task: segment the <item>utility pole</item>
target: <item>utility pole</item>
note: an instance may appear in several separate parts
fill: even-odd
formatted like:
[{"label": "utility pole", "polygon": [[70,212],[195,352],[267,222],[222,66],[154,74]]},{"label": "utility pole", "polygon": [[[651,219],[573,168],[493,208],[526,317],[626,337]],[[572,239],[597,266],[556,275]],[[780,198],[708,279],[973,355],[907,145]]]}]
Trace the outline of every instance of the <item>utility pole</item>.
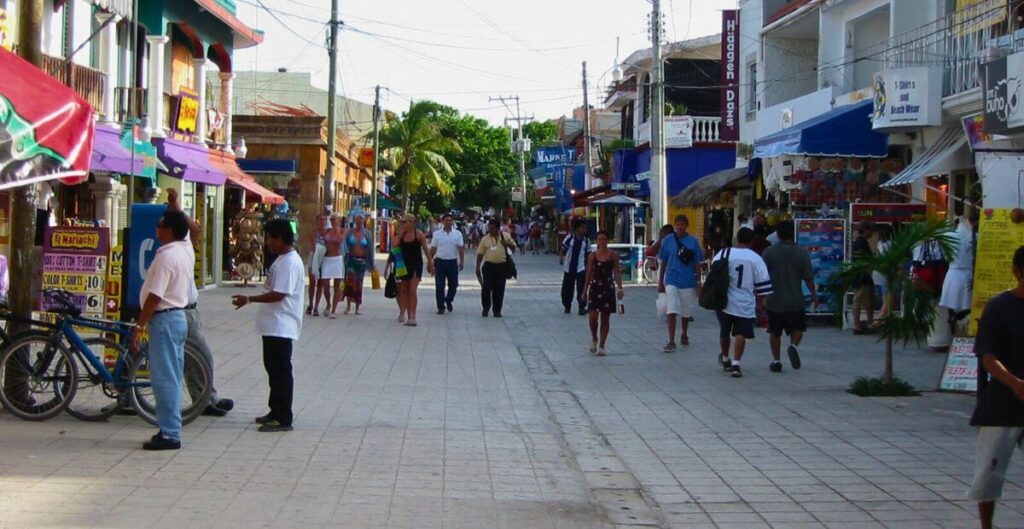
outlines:
[{"label": "utility pole", "polygon": [[328,51],[329,55],[328,128],[328,151],[326,169],[326,174],[324,180],[325,190],[324,195],[325,209],[332,212],[335,202],[335,182],[334,182],[336,145],[337,141],[337,110],[336,106],[337,92],[337,79],[338,33],[340,28],[339,13],[339,0],[332,0]]},{"label": "utility pole", "polygon": [[[10,307],[15,316],[26,318],[30,317],[33,307],[33,301],[40,286],[37,276],[41,263],[37,262],[37,250],[35,241],[38,188],[36,184],[28,184],[14,188],[11,194],[11,243],[10,284],[15,287],[10,289],[9,296]],[[42,67],[43,58],[41,37],[44,20],[44,0],[20,0],[18,4],[18,54],[23,58],[37,67]],[[11,322],[13,332],[17,332],[28,327],[15,321]]]},{"label": "utility pole", "polygon": [[667,185],[667,176],[663,130],[664,98],[663,65],[661,39],[662,26],[660,0],[652,0],[653,7],[651,18],[652,64],[650,88],[652,92],[651,105],[651,179],[650,183],[652,199],[653,219],[653,226],[661,226],[668,223]]},{"label": "utility pole", "polygon": [[591,140],[591,127],[587,75],[586,61],[582,61],[582,68],[583,108],[584,106],[583,128],[584,144],[585,176],[584,189],[588,191],[591,187],[592,175]]},{"label": "utility pole", "polygon": [[379,130],[380,108],[380,85],[375,86],[375,100],[373,114],[374,155],[372,173],[372,199],[371,197],[373,226],[372,230],[374,245],[378,239],[378,196],[379,146]]},{"label": "utility pole", "polygon": [[534,116],[522,116],[520,108],[520,97],[518,95],[509,97],[502,96],[489,98],[489,101],[500,101],[508,108],[507,101],[515,100],[515,118],[505,118],[506,126],[509,121],[515,121],[517,125],[518,135],[518,140],[512,143],[515,150],[519,155],[519,169],[521,188],[522,193],[521,200],[521,213],[525,215],[526,211],[527,196],[526,185],[525,157],[526,153],[529,149],[523,133],[523,123],[534,120]]}]

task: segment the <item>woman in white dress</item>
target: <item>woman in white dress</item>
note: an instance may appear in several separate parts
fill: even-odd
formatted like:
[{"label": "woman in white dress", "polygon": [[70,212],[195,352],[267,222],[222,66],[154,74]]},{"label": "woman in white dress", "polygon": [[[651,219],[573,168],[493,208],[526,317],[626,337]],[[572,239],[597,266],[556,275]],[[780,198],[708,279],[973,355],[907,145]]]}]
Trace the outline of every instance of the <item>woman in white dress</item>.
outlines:
[{"label": "woman in white dress", "polygon": [[970,310],[972,298],[973,282],[973,270],[976,240],[974,233],[974,227],[977,219],[962,217],[959,221],[957,228],[952,234],[955,239],[953,258],[943,284],[939,306],[949,310],[951,321],[959,320]]}]

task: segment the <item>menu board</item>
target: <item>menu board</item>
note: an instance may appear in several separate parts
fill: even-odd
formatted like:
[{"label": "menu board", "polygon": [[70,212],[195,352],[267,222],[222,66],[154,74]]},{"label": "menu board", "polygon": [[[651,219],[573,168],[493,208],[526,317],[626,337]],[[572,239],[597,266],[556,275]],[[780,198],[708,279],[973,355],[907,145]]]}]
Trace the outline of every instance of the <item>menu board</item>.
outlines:
[{"label": "menu board", "polygon": [[977,391],[977,383],[978,363],[974,351],[974,338],[969,338],[958,337],[953,339],[946,361],[938,389],[943,391],[966,392],[972,393]]},{"label": "menu board", "polygon": [[831,294],[828,287],[830,277],[839,271],[845,259],[845,242],[846,224],[843,219],[798,219],[797,224],[797,243],[806,249],[810,255],[815,284],[819,300],[818,308],[813,311],[810,302],[810,291],[803,285],[804,294],[807,304],[806,313],[824,315],[831,314],[832,310]]},{"label": "menu board", "polygon": [[972,336],[976,335],[978,326],[985,304],[993,297],[1016,286],[1017,282],[1012,273],[1012,257],[1017,248],[1024,244],[1024,223],[1016,224],[1010,218],[1011,209],[984,209],[980,216],[980,220],[975,263],[974,283],[969,332]]},{"label": "menu board", "polygon": [[[42,278],[42,288],[57,288],[69,291],[73,294],[77,306],[87,315],[103,317],[105,309],[104,300],[110,239],[109,228],[87,227],[47,227],[45,233]],[[42,310],[51,309],[46,305],[45,295]]]}]

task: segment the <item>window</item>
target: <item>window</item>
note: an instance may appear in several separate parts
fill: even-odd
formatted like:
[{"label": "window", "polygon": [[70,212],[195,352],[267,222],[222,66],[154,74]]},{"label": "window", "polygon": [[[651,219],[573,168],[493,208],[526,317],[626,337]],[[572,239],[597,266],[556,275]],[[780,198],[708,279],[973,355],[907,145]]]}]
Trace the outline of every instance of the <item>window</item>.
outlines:
[{"label": "window", "polygon": [[747,66],[747,113],[750,114],[756,113],[757,109],[757,62],[750,62]]}]

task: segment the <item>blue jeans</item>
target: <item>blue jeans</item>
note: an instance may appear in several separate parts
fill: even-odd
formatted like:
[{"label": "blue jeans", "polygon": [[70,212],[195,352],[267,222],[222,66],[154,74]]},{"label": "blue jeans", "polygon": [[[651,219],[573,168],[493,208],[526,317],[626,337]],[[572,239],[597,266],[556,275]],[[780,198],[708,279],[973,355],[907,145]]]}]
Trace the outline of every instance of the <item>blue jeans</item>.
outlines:
[{"label": "blue jeans", "polygon": [[[445,303],[452,303],[455,297],[458,285],[458,260],[453,259],[449,260],[435,259],[436,297],[437,307],[439,311],[445,309]],[[446,282],[448,287],[446,295],[445,288]]]},{"label": "blue jeans", "polygon": [[156,412],[157,422],[163,437],[177,441],[181,440],[181,409],[184,357],[184,346],[188,332],[188,325],[185,312],[181,309],[154,314],[149,324],[149,342],[148,349],[152,388],[156,402]]}]

